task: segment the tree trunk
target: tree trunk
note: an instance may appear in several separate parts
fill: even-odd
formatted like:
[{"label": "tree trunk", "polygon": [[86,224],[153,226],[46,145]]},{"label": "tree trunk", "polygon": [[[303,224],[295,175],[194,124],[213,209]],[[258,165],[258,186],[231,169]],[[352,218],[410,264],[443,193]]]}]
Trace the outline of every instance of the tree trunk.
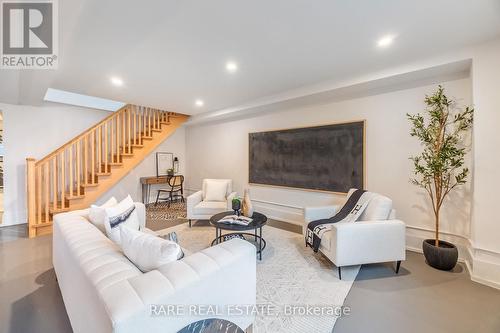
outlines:
[{"label": "tree trunk", "polygon": [[435,212],[435,246],[438,247],[439,247],[439,223],[440,217],[439,210],[438,208]]}]

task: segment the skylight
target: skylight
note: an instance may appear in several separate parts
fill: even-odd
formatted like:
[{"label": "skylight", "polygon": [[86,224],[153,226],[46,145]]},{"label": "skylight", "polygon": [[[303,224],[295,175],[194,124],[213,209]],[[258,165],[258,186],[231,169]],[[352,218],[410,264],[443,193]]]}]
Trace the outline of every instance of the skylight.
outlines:
[{"label": "skylight", "polygon": [[126,103],[116,101],[92,96],[75,93],[58,89],[48,88],[44,98],[45,101],[47,101],[91,108],[104,110],[111,111],[116,111],[126,105]]}]

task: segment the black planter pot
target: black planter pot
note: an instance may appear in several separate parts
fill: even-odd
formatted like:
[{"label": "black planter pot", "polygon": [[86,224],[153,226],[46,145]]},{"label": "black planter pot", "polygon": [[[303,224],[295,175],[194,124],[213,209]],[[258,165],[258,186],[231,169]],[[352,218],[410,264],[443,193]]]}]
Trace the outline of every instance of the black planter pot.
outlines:
[{"label": "black planter pot", "polygon": [[425,239],[422,245],[423,252],[427,262],[430,266],[440,270],[449,270],[453,269],[456,265],[458,258],[458,251],[455,245],[451,243],[444,241],[439,240],[439,247],[435,246],[435,239]]}]

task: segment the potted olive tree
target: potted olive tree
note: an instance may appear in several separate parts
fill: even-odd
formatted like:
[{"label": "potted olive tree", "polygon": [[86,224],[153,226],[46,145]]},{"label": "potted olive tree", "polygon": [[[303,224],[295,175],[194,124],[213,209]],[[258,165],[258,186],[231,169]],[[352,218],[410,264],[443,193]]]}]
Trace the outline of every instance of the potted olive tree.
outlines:
[{"label": "potted olive tree", "polygon": [[427,193],[431,201],[435,222],[435,234],[434,239],[426,239],[423,243],[423,250],[427,263],[432,267],[443,270],[452,270],[457,263],[458,253],[456,246],[448,242],[439,239],[440,211],[445,199],[452,190],[466,183],[469,170],[464,164],[464,158],[467,150],[464,144],[465,134],[471,129],[473,122],[473,107],[458,108],[456,101],[447,97],[442,86],[439,86],[436,92],[425,98],[426,109],[425,114],[407,115],[412,127],[410,135],[419,139],[423,147],[423,151],[418,155],[410,158],[414,165],[414,176],[411,180],[412,183],[424,189]]}]

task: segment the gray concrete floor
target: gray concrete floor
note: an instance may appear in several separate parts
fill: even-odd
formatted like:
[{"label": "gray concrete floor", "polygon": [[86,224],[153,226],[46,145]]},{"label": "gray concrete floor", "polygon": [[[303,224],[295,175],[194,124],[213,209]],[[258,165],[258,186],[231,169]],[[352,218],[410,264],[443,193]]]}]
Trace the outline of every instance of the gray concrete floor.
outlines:
[{"label": "gray concrete floor", "polygon": [[[500,333],[500,291],[472,282],[466,270],[460,265],[452,272],[443,272],[435,270],[426,265],[422,255],[408,251],[407,260],[403,263],[399,275],[395,275],[393,264],[376,264],[363,266],[344,304],[351,308],[351,314],[338,320],[333,333],[417,332],[463,332]],[[52,245],[50,236],[44,236],[33,239],[26,239],[26,226],[0,227],[0,332],[31,333],[49,333],[72,332],[57,283],[51,261],[51,253]],[[278,223],[270,222],[273,226],[295,231],[292,227],[282,226]]]}]

